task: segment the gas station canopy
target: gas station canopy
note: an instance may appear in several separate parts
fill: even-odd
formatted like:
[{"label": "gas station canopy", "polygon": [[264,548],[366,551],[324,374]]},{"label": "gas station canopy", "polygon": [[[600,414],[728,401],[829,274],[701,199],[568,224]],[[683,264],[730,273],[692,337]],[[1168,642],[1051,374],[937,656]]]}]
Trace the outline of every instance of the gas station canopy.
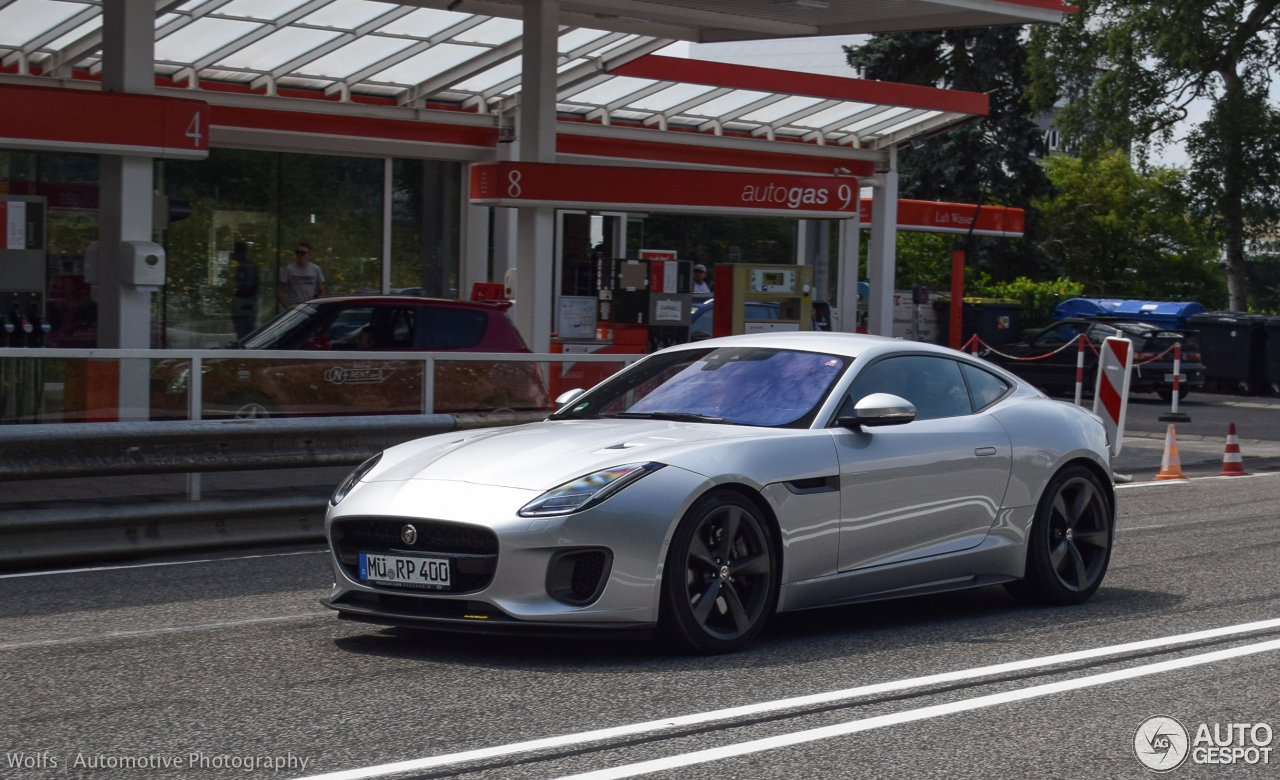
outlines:
[{"label": "gas station canopy", "polygon": [[[1055,21],[1067,8],[1052,0],[907,0],[846,2],[831,10],[823,0],[714,1],[676,5],[629,0],[563,2],[558,47],[558,110],[562,118],[783,140],[877,149],[986,111],[982,96],[834,77],[789,73],[648,55],[677,39],[716,40],[875,31],[879,20],[892,18],[895,29],[963,24]],[[516,105],[521,84],[521,4],[474,0],[451,3],[458,10],[358,0],[159,0],[156,4],[156,74],[195,89],[208,80],[274,96],[280,89],[313,91],[336,100],[454,108],[486,115]],[[100,71],[102,4],[68,0],[0,0],[0,64],[7,73],[71,76],[74,70]],[[815,14],[830,21],[812,24]]]}]

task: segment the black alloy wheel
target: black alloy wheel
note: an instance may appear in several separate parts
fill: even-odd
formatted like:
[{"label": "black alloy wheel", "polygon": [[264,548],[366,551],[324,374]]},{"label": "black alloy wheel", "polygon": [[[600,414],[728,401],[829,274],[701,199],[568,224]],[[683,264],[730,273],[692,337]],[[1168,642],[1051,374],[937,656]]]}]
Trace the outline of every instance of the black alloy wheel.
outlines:
[{"label": "black alloy wheel", "polygon": [[1025,578],[1005,586],[1013,595],[1032,603],[1065,605],[1081,603],[1089,598],[1100,585],[1109,563],[1114,531],[1111,501],[1097,476],[1087,468],[1074,466],[1063,470],[1049,484],[1038,508],[1031,530]]},{"label": "black alloy wheel", "polygon": [[670,548],[664,578],[663,624],[668,634],[687,647],[703,653],[733,652],[748,643],[761,629],[775,607],[777,594],[777,557],[774,541],[759,510],[745,497],[731,490],[713,491],[692,507],[677,529]]}]

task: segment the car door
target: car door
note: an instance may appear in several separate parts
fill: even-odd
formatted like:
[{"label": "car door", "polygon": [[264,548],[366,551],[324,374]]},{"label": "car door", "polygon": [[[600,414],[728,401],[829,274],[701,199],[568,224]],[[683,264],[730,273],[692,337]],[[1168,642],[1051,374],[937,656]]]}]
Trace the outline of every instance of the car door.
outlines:
[{"label": "car door", "polygon": [[[959,361],[934,355],[907,354],[885,357],[861,370],[842,404],[841,414],[850,413],[857,401],[871,393],[891,393],[913,402],[918,416],[912,423],[855,430],[837,428],[833,431],[840,464],[841,503],[839,569],[845,571],[963,550],[980,543],[995,520],[1008,483],[1012,451],[1008,434],[986,410],[994,403],[990,381],[976,404]],[[1010,389],[1007,383],[989,372],[966,367],[999,383],[1001,396]]]}]

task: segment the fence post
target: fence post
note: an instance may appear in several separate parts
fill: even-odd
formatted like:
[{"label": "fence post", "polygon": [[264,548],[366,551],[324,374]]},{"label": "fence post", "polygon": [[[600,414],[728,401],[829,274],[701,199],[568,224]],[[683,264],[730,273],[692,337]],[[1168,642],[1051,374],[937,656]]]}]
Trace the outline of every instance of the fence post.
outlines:
[{"label": "fence post", "polygon": [[424,357],[423,366],[421,410],[422,414],[432,414],[434,410],[434,355],[428,354]]},{"label": "fence post", "polygon": [[[193,355],[189,360],[188,391],[188,419],[192,421],[202,420],[203,395],[203,358],[198,355]],[[189,501],[201,501],[201,472],[187,473],[187,493]]]},{"label": "fence post", "polygon": [[1084,363],[1085,334],[1079,334],[1077,338],[1077,358],[1075,392],[1074,402],[1077,407],[1082,406],[1082,395]]}]

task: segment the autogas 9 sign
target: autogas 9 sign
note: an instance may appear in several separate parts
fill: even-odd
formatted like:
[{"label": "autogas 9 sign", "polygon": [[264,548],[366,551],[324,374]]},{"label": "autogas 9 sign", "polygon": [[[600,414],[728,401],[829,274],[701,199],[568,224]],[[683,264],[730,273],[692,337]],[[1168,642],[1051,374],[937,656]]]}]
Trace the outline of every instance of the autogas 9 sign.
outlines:
[{"label": "autogas 9 sign", "polygon": [[578,207],[692,213],[846,217],[857,215],[859,207],[858,180],[850,176],[790,175],[727,171],[503,162],[472,165],[471,200],[478,205]]}]

